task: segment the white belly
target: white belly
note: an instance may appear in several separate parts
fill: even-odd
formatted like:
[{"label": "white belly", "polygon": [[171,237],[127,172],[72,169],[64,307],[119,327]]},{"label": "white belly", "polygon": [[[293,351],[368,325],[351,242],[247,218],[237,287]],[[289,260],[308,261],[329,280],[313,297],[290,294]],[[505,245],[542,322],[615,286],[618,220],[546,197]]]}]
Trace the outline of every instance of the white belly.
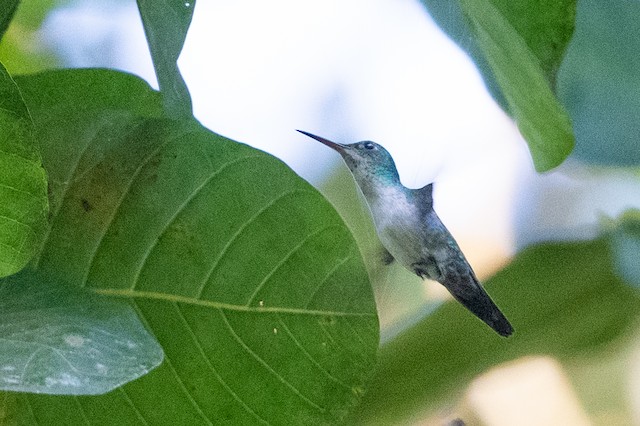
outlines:
[{"label": "white belly", "polygon": [[411,265],[419,260],[421,249],[421,240],[418,221],[419,216],[415,206],[411,204],[404,193],[390,190],[385,196],[381,197],[381,201],[370,206],[372,211],[377,233],[383,245],[399,263],[411,270]]}]

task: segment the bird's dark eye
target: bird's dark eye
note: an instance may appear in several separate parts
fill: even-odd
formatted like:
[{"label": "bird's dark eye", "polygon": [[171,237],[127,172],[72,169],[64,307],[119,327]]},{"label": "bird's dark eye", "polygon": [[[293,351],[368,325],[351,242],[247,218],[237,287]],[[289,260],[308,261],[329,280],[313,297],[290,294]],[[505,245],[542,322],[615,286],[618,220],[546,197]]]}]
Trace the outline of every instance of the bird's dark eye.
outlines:
[{"label": "bird's dark eye", "polygon": [[375,146],[374,145],[372,142],[365,142],[363,145],[365,149],[370,150],[374,149]]}]

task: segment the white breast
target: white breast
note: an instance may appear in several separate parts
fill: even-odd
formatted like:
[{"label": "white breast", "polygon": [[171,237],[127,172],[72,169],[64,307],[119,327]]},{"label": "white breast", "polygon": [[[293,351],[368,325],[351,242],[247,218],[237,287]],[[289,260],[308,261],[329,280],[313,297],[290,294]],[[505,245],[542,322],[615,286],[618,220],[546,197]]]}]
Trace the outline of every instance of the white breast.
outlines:
[{"label": "white breast", "polygon": [[381,191],[379,197],[370,203],[370,206],[378,235],[384,247],[392,254],[395,259],[406,267],[414,263],[420,252],[420,237],[417,229],[419,225],[417,221],[419,216],[415,206],[409,201],[405,192],[400,189],[389,187]]}]

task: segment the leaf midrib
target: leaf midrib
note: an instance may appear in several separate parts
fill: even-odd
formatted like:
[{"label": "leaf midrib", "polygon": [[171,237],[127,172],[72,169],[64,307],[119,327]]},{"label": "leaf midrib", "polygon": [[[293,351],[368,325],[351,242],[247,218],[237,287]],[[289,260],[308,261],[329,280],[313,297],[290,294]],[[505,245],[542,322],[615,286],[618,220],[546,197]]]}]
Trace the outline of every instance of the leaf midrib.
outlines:
[{"label": "leaf midrib", "polygon": [[106,296],[130,299],[137,299],[158,300],[176,303],[181,303],[196,306],[232,311],[258,313],[277,313],[307,315],[317,316],[362,317],[376,318],[375,314],[360,312],[327,311],[321,310],[313,310],[298,308],[276,307],[261,306],[253,307],[208,300],[195,299],[190,297],[164,293],[133,290],[127,289],[94,289],[93,291],[99,294]]}]

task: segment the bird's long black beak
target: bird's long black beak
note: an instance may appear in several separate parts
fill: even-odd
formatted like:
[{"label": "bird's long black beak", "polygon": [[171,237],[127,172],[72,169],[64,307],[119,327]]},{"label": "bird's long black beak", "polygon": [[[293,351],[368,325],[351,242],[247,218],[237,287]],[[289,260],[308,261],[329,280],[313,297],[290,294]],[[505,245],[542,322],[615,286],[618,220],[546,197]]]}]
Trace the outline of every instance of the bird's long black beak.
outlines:
[{"label": "bird's long black beak", "polygon": [[331,148],[339,152],[340,152],[344,151],[345,147],[345,145],[338,143],[336,143],[326,139],[312,134],[301,130],[296,130],[299,132],[318,141]]}]

